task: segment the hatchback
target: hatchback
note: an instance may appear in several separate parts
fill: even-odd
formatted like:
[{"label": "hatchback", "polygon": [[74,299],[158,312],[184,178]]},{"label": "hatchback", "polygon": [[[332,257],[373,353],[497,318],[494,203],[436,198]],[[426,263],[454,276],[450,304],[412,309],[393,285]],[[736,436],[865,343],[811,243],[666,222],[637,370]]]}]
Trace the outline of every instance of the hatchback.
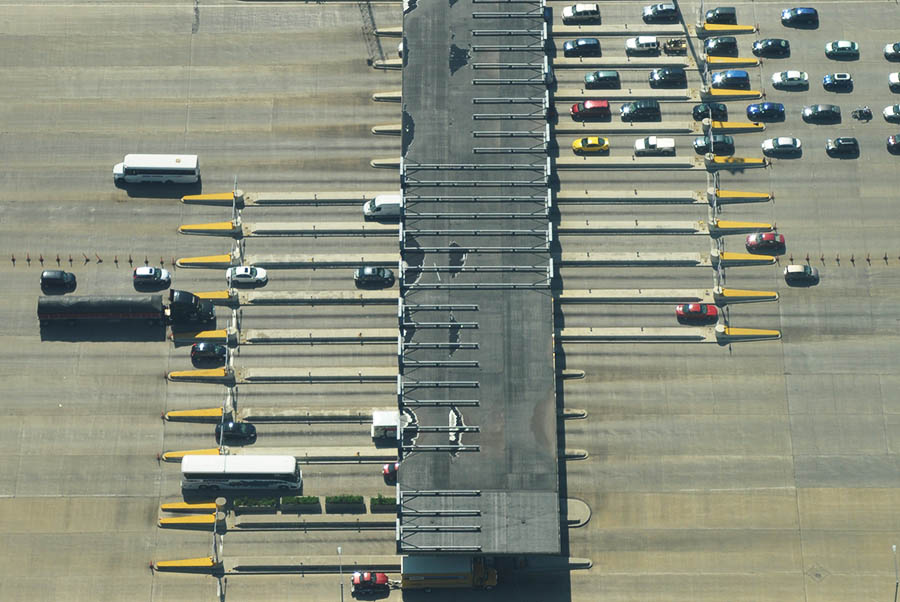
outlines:
[{"label": "hatchback", "polygon": [[245,422],[231,422],[217,424],[215,428],[215,435],[217,443],[221,445],[237,445],[253,443],[257,440],[257,431],[253,424]]},{"label": "hatchback", "polygon": [[717,7],[706,12],[705,17],[705,22],[712,24],[737,24],[736,11],[734,7]]},{"label": "hatchback", "polygon": [[394,274],[390,269],[382,267],[365,266],[357,269],[354,274],[354,280],[357,284],[362,286],[366,285],[379,286],[392,286],[394,282]]},{"label": "hatchback", "polygon": [[738,52],[737,39],[732,36],[721,36],[707,39],[704,44],[704,50],[708,56],[716,56],[720,57],[737,56]]},{"label": "hatchback", "polygon": [[48,294],[63,294],[75,291],[77,284],[76,278],[74,274],[60,270],[46,270],[41,273],[40,282],[40,286],[43,293]]},{"label": "hatchback", "polygon": [[717,155],[730,155],[734,154],[734,141],[733,137],[728,135],[715,134],[711,136],[711,146],[710,143],[710,137],[702,136],[695,138],[693,142],[693,149],[699,154],[713,153]]},{"label": "hatchback", "polygon": [[851,74],[847,73],[832,73],[824,76],[823,81],[823,88],[827,91],[851,91],[853,88],[853,82]]},{"label": "hatchback", "polygon": [[581,121],[589,119],[608,118],[610,115],[610,109],[608,101],[604,100],[587,100],[572,105],[570,109],[570,114],[573,120],[577,121]]},{"label": "hatchback", "polygon": [[829,139],[826,142],[826,152],[829,156],[834,157],[844,156],[845,157],[854,157],[859,155],[860,147],[857,139],[853,137],[837,137],[839,138]]},{"label": "hatchback", "polygon": [[579,38],[575,40],[566,41],[563,46],[563,52],[565,57],[590,57],[601,56],[601,49],[599,40],[596,38]]},{"label": "hatchback", "polygon": [[755,122],[780,121],[784,119],[785,113],[785,109],[782,103],[765,102],[752,104],[747,107],[746,112],[748,119]]},{"label": "hatchback", "polygon": [[805,7],[784,9],[781,14],[781,21],[783,25],[793,27],[815,27],[818,23],[818,15],[816,9]]},{"label": "hatchback", "polygon": [[773,232],[767,232],[763,233],[755,233],[747,236],[745,242],[745,247],[748,252],[756,254],[760,253],[774,255],[782,255],[785,251],[785,237],[779,233]]},{"label": "hatchback", "polygon": [[202,368],[217,367],[223,366],[227,360],[227,348],[223,345],[207,342],[194,343],[191,348],[190,355],[191,361],[193,366]]},{"label": "hatchback", "polygon": [[704,119],[708,118],[714,121],[726,121],[728,118],[727,106],[723,103],[700,103],[702,104],[695,105],[692,110],[692,116],[695,121],[701,121]]},{"label": "hatchback", "polygon": [[718,309],[715,305],[700,303],[688,303],[676,305],[676,317],[679,323],[684,324],[710,324],[718,321]]}]

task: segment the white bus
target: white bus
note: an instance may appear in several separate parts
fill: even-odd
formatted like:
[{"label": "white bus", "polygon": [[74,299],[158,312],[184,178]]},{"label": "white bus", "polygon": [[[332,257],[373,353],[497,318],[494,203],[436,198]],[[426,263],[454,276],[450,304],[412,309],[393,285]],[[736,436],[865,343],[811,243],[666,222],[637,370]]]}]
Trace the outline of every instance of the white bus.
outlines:
[{"label": "white bus", "polygon": [[177,183],[197,183],[200,179],[198,155],[133,154],[125,155],[123,162],[115,165],[113,169],[114,181],[119,182],[137,183],[142,182]]},{"label": "white bus", "polygon": [[291,456],[237,455],[185,455],[181,463],[182,473],[182,490],[221,489],[261,489],[302,491],[302,474],[295,457]]}]

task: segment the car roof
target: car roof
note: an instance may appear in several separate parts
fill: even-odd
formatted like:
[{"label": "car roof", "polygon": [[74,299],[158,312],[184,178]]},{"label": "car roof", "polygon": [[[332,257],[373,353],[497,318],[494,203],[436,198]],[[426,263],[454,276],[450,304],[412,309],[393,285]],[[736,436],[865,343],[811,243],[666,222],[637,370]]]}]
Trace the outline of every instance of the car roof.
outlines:
[{"label": "car roof", "polygon": [[783,136],[782,137],[778,137],[774,139],[777,143],[782,144],[793,144],[793,143],[795,139],[791,137]]}]

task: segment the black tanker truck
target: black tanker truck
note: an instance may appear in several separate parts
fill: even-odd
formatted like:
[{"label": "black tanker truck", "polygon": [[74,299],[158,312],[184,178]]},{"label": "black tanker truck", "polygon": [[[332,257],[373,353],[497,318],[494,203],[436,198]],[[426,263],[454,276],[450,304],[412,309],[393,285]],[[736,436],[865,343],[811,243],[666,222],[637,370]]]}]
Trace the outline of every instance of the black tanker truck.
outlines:
[{"label": "black tanker truck", "polygon": [[37,313],[41,326],[57,324],[73,325],[89,321],[138,323],[142,321],[150,325],[159,326],[170,325],[174,328],[215,328],[215,309],[210,300],[201,300],[195,295],[189,292],[177,290],[170,290],[168,305],[164,304],[162,295],[78,296],[39,296]]}]

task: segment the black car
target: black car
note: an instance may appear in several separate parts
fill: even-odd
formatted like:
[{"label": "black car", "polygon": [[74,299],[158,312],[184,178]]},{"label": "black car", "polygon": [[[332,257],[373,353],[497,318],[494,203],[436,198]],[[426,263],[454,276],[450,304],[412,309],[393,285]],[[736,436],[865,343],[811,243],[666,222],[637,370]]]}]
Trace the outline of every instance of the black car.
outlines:
[{"label": "black car", "polygon": [[708,56],[728,57],[733,56],[737,56],[738,50],[737,39],[732,36],[719,36],[721,37],[709,38],[704,44],[704,50]]},{"label": "black car", "polygon": [[693,107],[692,114],[694,121],[701,121],[706,118],[709,118],[714,121],[727,121],[728,117],[727,106],[723,103],[702,103]]},{"label": "black car", "polygon": [[733,25],[737,24],[736,11],[734,7],[717,7],[706,12],[705,17],[705,22],[712,24],[729,24]]},{"label": "black car", "polygon": [[816,9],[804,7],[784,9],[781,14],[781,21],[783,25],[790,27],[804,27],[813,28],[818,25],[818,15]]},{"label": "black car", "polygon": [[830,156],[843,156],[854,157],[859,155],[859,144],[856,138],[850,137],[839,137],[834,139],[828,139],[826,143],[826,153]]},{"label": "black car", "polygon": [[658,101],[649,99],[630,102],[621,107],[620,112],[621,119],[626,122],[647,121],[659,121],[661,117],[660,105]]},{"label": "black car", "polygon": [[563,52],[565,57],[590,57],[601,56],[601,49],[599,40],[596,38],[581,38],[574,40],[566,41],[563,46]]},{"label": "black car", "polygon": [[651,71],[649,77],[649,83],[652,88],[671,88],[686,87],[687,83],[687,78],[684,68],[680,67],[662,67]]},{"label": "black car", "polygon": [[364,286],[392,286],[394,282],[394,275],[392,270],[382,267],[376,267],[366,266],[358,268],[354,274],[354,279],[357,285]]},{"label": "black car", "polygon": [[63,294],[73,292],[77,286],[76,278],[74,274],[60,270],[46,270],[41,273],[40,282],[41,291],[47,294]]},{"label": "black car", "polygon": [[787,40],[781,39],[770,38],[768,39],[758,40],[753,43],[752,52],[756,57],[775,58],[789,57],[790,53],[790,45]]},{"label": "black car", "polygon": [[201,342],[192,345],[190,354],[192,365],[196,367],[206,368],[223,366],[226,362],[227,358],[227,351],[226,346],[208,342]]},{"label": "black car", "polygon": [[[710,137],[704,136],[696,137],[693,142],[693,147],[698,154],[703,154],[712,153],[723,156],[734,154],[734,140],[732,136],[716,134]],[[710,140],[712,144],[710,149]]]},{"label": "black car", "polygon": [[900,135],[892,135],[887,137],[886,144],[887,150],[892,154],[900,154]]},{"label": "black car", "polygon": [[827,104],[819,104],[804,107],[802,113],[802,117],[805,122],[812,123],[836,123],[841,121],[841,114],[839,106]]},{"label": "black car", "polygon": [[215,435],[217,443],[221,445],[226,445],[247,444],[255,442],[257,437],[256,429],[254,425],[246,422],[231,422],[216,424]]}]

